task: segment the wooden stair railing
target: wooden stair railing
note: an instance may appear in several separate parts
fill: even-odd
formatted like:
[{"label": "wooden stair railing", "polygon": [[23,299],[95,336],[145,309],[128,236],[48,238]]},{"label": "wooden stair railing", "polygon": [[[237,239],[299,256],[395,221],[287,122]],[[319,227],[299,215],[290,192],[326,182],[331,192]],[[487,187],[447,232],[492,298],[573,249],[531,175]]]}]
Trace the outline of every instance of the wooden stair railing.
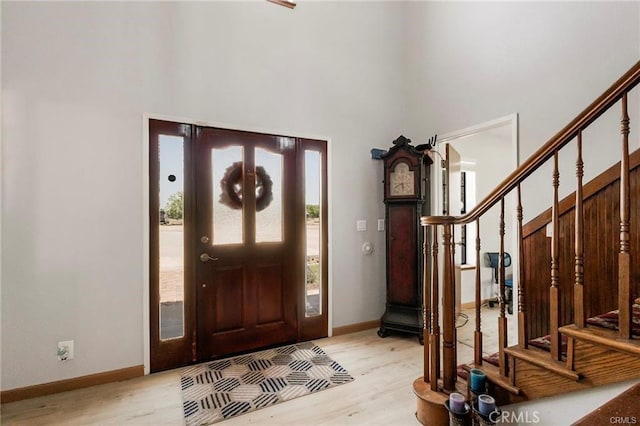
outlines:
[{"label": "wooden stair railing", "polygon": [[560,317],[559,306],[559,247],[559,231],[558,194],[559,182],[558,159],[558,151],[556,150],[553,157],[554,161],[553,178],[553,194],[552,217],[551,257],[551,277],[550,300],[550,329],[551,357],[556,360],[561,360],[561,337],[558,330]]},{"label": "wooden stair railing", "polygon": [[584,293],[583,289],[584,277],[584,203],[583,184],[582,179],[584,174],[583,170],[582,149],[582,132],[579,132],[577,139],[577,150],[576,171],[577,183],[575,207],[575,273],[574,296],[574,323],[580,328],[585,327],[584,300]]},{"label": "wooden stair railing", "polygon": [[[638,62],[580,114],[525,161],[472,210],[462,216],[426,216],[421,218],[421,225],[425,227],[425,262],[428,250],[427,235],[431,236],[431,274],[424,277],[425,311],[425,332],[430,336],[424,350],[424,382],[429,382],[431,391],[449,393],[456,389],[455,301],[453,226],[475,222],[477,227],[476,260],[480,264],[480,218],[496,204],[500,204],[499,302],[500,314],[498,319],[499,373],[507,377],[509,370],[505,350],[507,346],[507,318],[505,314],[504,217],[505,196],[517,189],[517,217],[519,233],[518,258],[520,263],[518,303],[518,350],[526,350],[528,346],[526,300],[526,278],[524,272],[522,225],[523,216],[520,186],[532,173],[553,158],[552,186],[553,190],[551,262],[550,303],[550,318],[551,360],[560,361],[562,357],[561,349],[559,289],[559,262],[558,189],[559,185],[558,152],[571,141],[577,138],[575,233],[574,327],[585,328],[584,291],[584,220],[582,180],[584,174],[582,157],[583,131],[617,102],[621,101],[622,109],[621,127],[622,141],[622,155],[620,170],[620,239],[618,259],[618,304],[620,319],[619,338],[631,339],[632,299],[630,284],[630,225],[629,142],[630,122],[627,105],[628,92],[640,83],[640,62]],[[481,293],[479,268],[476,268],[475,296],[476,324],[474,335],[474,363],[478,366],[482,365],[482,335],[479,310]],[[438,270],[438,232],[441,228],[443,239],[443,255],[442,276]],[[440,335],[439,312],[439,276],[443,278],[442,297],[442,336]],[[439,352],[442,339],[442,360]]]},{"label": "wooden stair railing", "polygon": [[[518,281],[520,283],[518,294],[518,344],[521,349],[528,349],[527,313],[526,305],[525,303],[526,297],[525,272],[524,268],[520,267],[519,269],[519,277]],[[519,184],[517,187],[517,201],[518,241],[518,265],[524,265],[524,249],[523,226],[523,210],[521,198],[521,188]],[[479,262],[475,264],[479,266]]]},{"label": "wooden stair railing", "polygon": [[618,262],[619,266],[618,295],[620,337],[624,339],[631,339],[632,310],[632,299],[630,289],[630,187],[629,176],[630,172],[629,163],[629,147],[630,119],[628,114],[627,99],[627,95],[628,91],[625,91],[622,97],[622,115],[621,122],[622,144],[622,150],[620,184],[620,249]]}]

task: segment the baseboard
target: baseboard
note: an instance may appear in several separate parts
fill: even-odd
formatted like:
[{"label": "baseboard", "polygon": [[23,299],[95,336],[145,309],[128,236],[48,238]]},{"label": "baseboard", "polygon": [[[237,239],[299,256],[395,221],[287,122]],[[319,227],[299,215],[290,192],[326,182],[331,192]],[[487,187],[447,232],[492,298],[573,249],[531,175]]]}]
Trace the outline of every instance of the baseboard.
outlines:
[{"label": "baseboard", "polygon": [[93,374],[64,380],[8,390],[0,392],[0,401],[2,404],[12,402],[78,389],[103,384],[139,377],[144,375],[144,365],[138,365],[131,367]]},{"label": "baseboard", "polygon": [[358,323],[352,324],[345,326],[337,327],[332,329],[332,336],[337,336],[357,332],[379,327],[380,323],[380,320],[374,320]]},{"label": "baseboard", "polygon": [[[461,309],[470,309],[475,308],[475,300],[474,302],[470,302],[464,303],[461,304]],[[486,303],[490,300],[493,300],[491,299],[484,299],[481,301],[481,305],[482,305]]]}]

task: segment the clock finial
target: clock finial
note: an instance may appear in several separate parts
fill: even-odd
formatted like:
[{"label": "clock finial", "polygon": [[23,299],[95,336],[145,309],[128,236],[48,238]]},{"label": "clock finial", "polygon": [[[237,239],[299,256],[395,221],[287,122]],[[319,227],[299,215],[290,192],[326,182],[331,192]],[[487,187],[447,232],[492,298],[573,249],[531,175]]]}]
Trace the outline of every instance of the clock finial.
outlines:
[{"label": "clock finial", "polygon": [[399,146],[405,145],[409,145],[411,142],[411,140],[407,138],[402,135],[400,135],[397,139],[393,141],[393,144]]}]

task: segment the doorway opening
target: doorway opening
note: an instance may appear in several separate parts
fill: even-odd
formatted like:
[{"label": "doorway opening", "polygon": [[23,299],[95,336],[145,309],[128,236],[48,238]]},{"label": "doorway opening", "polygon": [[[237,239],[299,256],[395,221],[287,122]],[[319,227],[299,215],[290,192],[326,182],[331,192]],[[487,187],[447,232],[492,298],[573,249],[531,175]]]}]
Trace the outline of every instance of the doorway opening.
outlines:
[{"label": "doorway opening", "polygon": [[[459,152],[458,170],[460,175],[456,188],[447,188],[445,173],[436,173],[436,188],[441,188],[433,192],[439,197],[435,204],[440,212],[448,204],[444,192],[448,192],[460,203],[455,207],[461,211],[451,211],[451,215],[457,216],[469,212],[512,172],[518,167],[518,117],[517,113],[446,134],[438,140],[438,148],[445,158],[447,150]],[[493,274],[493,269],[481,261],[480,265],[475,264],[475,241],[477,232],[475,222],[464,227],[456,225],[454,230],[456,247],[456,312],[462,313],[457,324],[462,327],[465,321],[465,310],[473,309],[475,298],[475,278],[476,268],[480,268],[483,308],[483,315],[491,319],[493,314],[490,301],[495,300],[498,290]],[[516,198],[511,195],[505,198],[505,251],[510,253],[512,263],[507,269],[507,276],[512,279],[512,298],[517,301],[518,254],[518,230],[516,216]],[[481,254],[499,251],[499,207],[494,207],[483,216],[480,228]],[[495,321],[482,319],[483,331],[497,335]],[[463,329],[459,329],[459,342],[469,341]],[[517,328],[517,314],[509,322],[509,327]],[[487,352],[496,348],[486,347]],[[515,337],[515,333],[509,333],[510,337]]]},{"label": "doorway opening", "polygon": [[327,160],[327,141],[233,130],[151,119],[149,123],[149,175],[150,271],[149,277],[150,323],[150,371],[157,371],[260,348],[328,336]]}]

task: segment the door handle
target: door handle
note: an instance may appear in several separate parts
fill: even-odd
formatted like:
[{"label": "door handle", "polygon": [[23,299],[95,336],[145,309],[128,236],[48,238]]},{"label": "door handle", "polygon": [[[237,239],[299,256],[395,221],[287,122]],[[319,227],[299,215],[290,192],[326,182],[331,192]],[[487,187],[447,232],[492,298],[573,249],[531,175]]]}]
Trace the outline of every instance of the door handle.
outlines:
[{"label": "door handle", "polygon": [[202,253],[200,256],[200,261],[202,262],[215,261],[219,259],[210,256],[206,253]]}]

